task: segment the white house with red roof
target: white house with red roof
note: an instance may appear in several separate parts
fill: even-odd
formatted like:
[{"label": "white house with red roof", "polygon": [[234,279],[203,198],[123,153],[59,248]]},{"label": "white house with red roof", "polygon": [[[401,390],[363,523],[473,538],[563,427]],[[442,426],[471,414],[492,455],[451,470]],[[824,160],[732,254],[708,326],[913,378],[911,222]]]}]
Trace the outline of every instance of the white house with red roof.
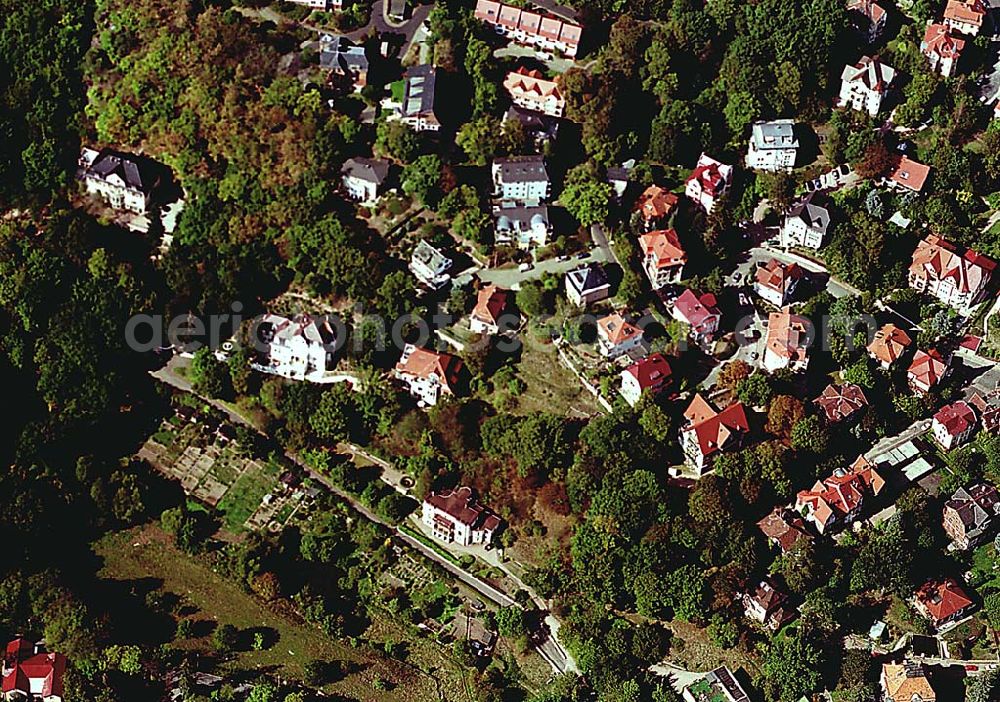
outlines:
[{"label": "white house with red roof", "polygon": [[721,163],[703,152],[699,158],[695,168],[687,179],[685,187],[685,195],[708,213],[712,212],[716,203],[728,190],[732,182],[733,166]]},{"label": "white house with red roof", "polygon": [[943,22],[956,31],[974,37],[978,35],[982,28],[987,15],[987,8],[983,0],[948,0],[943,16]]},{"label": "white house with red roof", "polygon": [[861,387],[852,383],[831,384],[825,387],[821,394],[814,402],[827,424],[832,426],[852,419],[869,405],[868,401]]},{"label": "white house with red roof", "polygon": [[808,365],[808,353],[815,331],[810,320],[799,315],[792,314],[788,306],[777,312],[771,313],[769,316],[765,348],[762,360],[762,367],[770,373],[786,368],[794,372],[805,371]]},{"label": "white house with red roof", "polygon": [[665,227],[668,223],[670,217],[678,206],[679,200],[677,195],[657,185],[650,185],[637,199],[635,210],[639,213],[645,231],[650,231],[657,228]]},{"label": "white house with red roof", "polygon": [[914,603],[918,612],[929,620],[934,628],[940,631],[960,620],[976,608],[974,602],[954,578],[943,578],[928,580],[915,594]]},{"label": "white house with red roof", "polygon": [[562,117],[565,109],[566,101],[560,90],[558,80],[547,80],[540,71],[520,67],[515,71],[509,72],[503,84],[514,104],[529,110],[553,117]]},{"label": "white house with red roof", "polygon": [[965,46],[965,40],[956,37],[948,25],[936,23],[929,21],[920,47],[921,51],[928,60],[932,69],[944,77],[949,77],[953,75]]},{"label": "white house with red roof", "polygon": [[44,652],[23,638],[17,638],[8,643],[5,653],[2,674],[2,689],[4,701],[22,700],[33,702],[63,702],[63,681],[67,660],[62,654]]},{"label": "white house with red roof", "polygon": [[452,355],[421,348],[411,344],[406,344],[402,355],[393,372],[394,377],[406,385],[411,396],[417,399],[422,406],[434,406],[444,395],[455,395],[463,364],[461,359]]},{"label": "white house with red roof", "polygon": [[463,546],[479,544],[488,544],[502,524],[501,519],[486,507],[478,503],[471,488],[466,485],[453,490],[437,493],[432,492],[422,503],[422,523],[431,530],[434,537],[445,543],[456,543]]},{"label": "white house with red roof", "polygon": [[898,190],[907,190],[918,193],[924,188],[930,173],[931,167],[920,163],[905,156],[899,156],[895,161],[889,174],[884,180],[884,184]]},{"label": "white house with red roof", "polygon": [[789,303],[800,281],[804,277],[802,269],[796,263],[786,264],[771,258],[767,263],[757,269],[753,286],[754,290],[762,299],[776,307],[783,307]]},{"label": "white house with red roof", "polygon": [[665,356],[660,353],[655,353],[629,366],[620,373],[621,383],[620,392],[630,406],[636,406],[645,391],[653,395],[663,391],[670,383],[672,372],[670,365]]},{"label": "white house with red roof", "polygon": [[643,268],[649,279],[654,290],[659,289],[669,284],[676,284],[682,279],[684,266],[688,260],[675,229],[666,229],[653,231],[642,235],[640,241],[643,257]]},{"label": "white house with red roof", "polygon": [[890,323],[877,330],[872,341],[867,348],[869,355],[877,361],[883,369],[888,369],[902,357],[913,343],[909,335],[902,328]]},{"label": "white house with red roof", "polygon": [[862,56],[858,63],[846,65],[841,74],[841,88],[838,103],[840,107],[849,107],[854,110],[866,112],[874,118],[880,110],[882,102],[889,92],[896,75],[895,69],[883,63],[876,57]]},{"label": "white house with red roof", "polygon": [[672,317],[676,320],[689,325],[691,329],[691,336],[696,340],[710,340],[718,331],[721,319],[721,312],[718,307],[715,295],[708,293],[700,295],[689,289],[685,289],[674,301],[671,310]]},{"label": "white house with red roof", "polygon": [[847,9],[851,14],[851,18],[855,27],[865,38],[868,43],[874,43],[884,31],[887,21],[888,13],[882,6],[873,0],[847,0]]},{"label": "white house with red roof", "polygon": [[935,235],[929,235],[916,246],[908,274],[909,286],[918,292],[927,293],[964,315],[969,315],[973,309],[983,298],[996,265],[995,261],[972,250],[959,247]]},{"label": "white house with red roof", "polygon": [[950,371],[950,357],[942,355],[938,350],[932,349],[927,352],[920,350],[916,352],[907,373],[908,384],[912,390],[918,394],[927,394],[945,378]]},{"label": "white house with red roof", "polygon": [[690,405],[684,414],[685,423],[680,430],[680,443],[689,465],[694,468],[699,477],[711,468],[711,463],[719,453],[739,449],[749,433],[750,428],[744,405],[738,401],[719,412],[700,394],[696,394]]},{"label": "white house with red roof", "polygon": [[335,353],[337,345],[336,331],[328,319],[303,315],[291,319],[268,312],[256,323],[255,337],[265,345],[261,357],[251,366],[256,370],[296,380],[321,381],[336,365]]},{"label": "white house with red roof", "polygon": [[616,312],[601,318],[597,320],[597,334],[598,346],[601,354],[606,357],[612,359],[644,348],[643,331],[628,321],[620,314]]},{"label": "white house with red roof", "polygon": [[510,309],[511,296],[510,292],[495,285],[489,285],[478,291],[476,304],[470,315],[470,330],[474,333],[491,335],[499,333],[501,319]]},{"label": "white house with red roof", "polygon": [[976,414],[972,406],[964,401],[957,401],[942,407],[934,414],[932,422],[932,432],[935,440],[943,449],[948,450],[965,443],[971,438],[975,431],[977,424]]},{"label": "white house with red roof", "polygon": [[491,25],[498,34],[505,36],[518,43],[535,46],[550,51],[558,51],[573,59],[578,52],[583,30],[581,26],[530,10],[489,0],[478,0],[474,15],[479,20]]},{"label": "white house with red roof", "polygon": [[815,483],[811,489],[800,491],[796,497],[795,510],[804,516],[806,520],[812,523],[820,534],[849,524],[857,519],[861,514],[866,498],[877,496],[885,486],[885,480],[867,460],[862,456],[847,470],[838,469],[833,475]]}]

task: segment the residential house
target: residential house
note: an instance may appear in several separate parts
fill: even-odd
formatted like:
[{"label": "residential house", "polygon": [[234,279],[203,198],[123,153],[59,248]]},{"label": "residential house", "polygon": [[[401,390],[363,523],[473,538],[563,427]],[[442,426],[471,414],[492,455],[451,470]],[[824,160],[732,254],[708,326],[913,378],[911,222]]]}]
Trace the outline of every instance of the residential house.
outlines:
[{"label": "residential house", "polygon": [[862,35],[869,44],[875,43],[884,31],[888,17],[888,13],[882,6],[873,0],[847,0],[847,8],[851,15],[853,25]]},{"label": "residential house", "polygon": [[822,245],[828,232],[831,220],[829,211],[825,208],[813,203],[813,196],[811,194],[791,208],[786,215],[780,231],[780,245],[785,248],[795,246],[815,249],[819,249]]},{"label": "residential house", "polygon": [[671,310],[673,319],[690,325],[692,337],[698,341],[710,341],[718,331],[721,319],[721,313],[717,305],[716,297],[710,293],[700,295],[687,288],[674,300]]},{"label": "residential house", "polygon": [[796,263],[786,264],[771,258],[766,264],[757,268],[753,288],[757,295],[767,302],[776,307],[783,307],[789,303],[799,283],[804,276],[803,271]]},{"label": "residential house", "polygon": [[666,357],[659,353],[655,353],[632,364],[620,373],[621,383],[620,392],[631,407],[636,406],[644,392],[654,395],[663,391],[670,383],[672,371]]},{"label": "residential house", "polygon": [[884,369],[888,369],[904,355],[913,342],[909,335],[902,329],[891,323],[885,325],[875,332],[872,342],[866,347],[869,353],[880,365]]},{"label": "residential house", "polygon": [[928,353],[919,349],[915,354],[912,362],[907,372],[908,383],[911,389],[918,394],[926,394],[946,377],[950,371],[950,356],[945,356],[935,349],[931,349]]},{"label": "residential house", "polygon": [[909,286],[919,292],[925,292],[964,315],[970,315],[973,309],[985,296],[990,279],[996,267],[995,261],[972,250],[957,246],[935,235],[929,235],[917,245],[913,254],[908,276]]},{"label": "residential house", "polygon": [[710,214],[713,210],[717,201],[725,195],[732,183],[733,166],[721,163],[703,152],[699,158],[695,168],[687,179],[685,187],[685,195],[702,208],[705,212]]},{"label": "residential house", "polygon": [[529,205],[538,205],[550,196],[551,185],[543,156],[518,156],[513,157],[494,159],[491,170],[496,196],[506,202],[517,202]]},{"label": "residential house", "polygon": [[773,578],[769,577],[759,581],[754,589],[741,594],[741,599],[744,605],[747,618],[768,629],[776,632],[786,623],[796,617],[796,610],[788,606],[789,595],[776,587]]},{"label": "residential house", "polygon": [[976,413],[968,402],[960,400],[942,407],[933,415],[932,424],[932,433],[936,442],[946,451],[966,443],[971,437],[975,431],[977,423]]},{"label": "residential house", "polygon": [[943,526],[952,543],[958,550],[969,550],[982,544],[993,533],[996,522],[995,518],[1000,516],[1000,494],[995,487],[986,483],[978,483],[968,488],[959,487],[945,503],[943,510]]},{"label": "residential house", "polygon": [[400,110],[400,120],[418,132],[428,131],[433,132],[440,131],[441,123],[435,109],[437,69],[430,65],[420,65],[408,69],[405,74],[404,93],[403,101]]},{"label": "residential house", "polygon": [[542,150],[545,144],[552,141],[557,137],[560,123],[559,119],[554,118],[522,108],[516,105],[512,105],[505,114],[503,122],[516,121],[520,123],[526,133],[532,137],[536,150]]},{"label": "residential house", "polygon": [[435,290],[440,289],[451,281],[451,277],[448,273],[453,264],[452,260],[425,240],[420,240],[415,248],[411,256],[409,268],[419,282]]},{"label": "residential house", "polygon": [[997,432],[1000,427],[1000,390],[994,390],[984,394],[975,391],[969,401],[976,410],[979,416],[984,431]]},{"label": "residential house", "polygon": [[987,16],[988,9],[983,0],[948,0],[943,16],[943,22],[955,31],[974,37],[978,35],[982,28]]},{"label": "residential house", "polygon": [[393,376],[406,385],[411,396],[417,399],[420,406],[434,406],[444,396],[454,396],[463,370],[463,363],[461,359],[451,355],[417,347],[412,344],[406,344],[401,357],[394,369]]},{"label": "residential house", "polygon": [[765,370],[772,373],[780,369],[786,368],[794,372],[804,371],[808,365],[808,351],[813,341],[814,331],[811,321],[804,317],[792,313],[788,306],[781,310],[770,314],[762,363]]},{"label": "residential house", "polygon": [[141,215],[146,214],[151,202],[152,194],[159,181],[142,166],[139,160],[130,155],[109,150],[98,151],[84,147],[80,156],[78,176],[83,182],[87,192],[101,197],[112,209],[128,211]]},{"label": "residential house", "polygon": [[636,203],[636,209],[640,214],[645,232],[667,226],[670,218],[677,206],[679,201],[678,195],[656,185],[650,185],[640,196]]},{"label": "residential house", "polygon": [[679,283],[683,275],[683,268],[687,261],[687,257],[674,228],[664,230],[657,230],[644,234],[640,238],[640,245],[643,255],[643,268],[649,279],[654,290],[662,288],[666,285]]},{"label": "residential house", "polygon": [[887,95],[896,76],[896,70],[883,63],[877,58],[863,56],[857,63],[846,65],[841,74],[841,86],[838,104],[842,107],[848,107],[857,111],[866,112],[874,118],[880,110],[883,100]]},{"label": "residential house", "polygon": [[643,330],[629,322],[620,313],[613,313],[597,320],[597,337],[599,350],[603,356],[612,359],[637,351],[642,351],[644,347]]},{"label": "residential house", "polygon": [[[488,285],[478,291],[476,304],[470,315],[470,330],[474,333],[491,335],[498,334],[501,330],[501,322],[504,315],[510,313],[512,298],[511,292],[493,285]],[[505,330],[510,329],[508,324]]]},{"label": "residential house", "polygon": [[565,109],[566,101],[560,90],[558,80],[547,80],[540,71],[520,67],[515,71],[509,72],[503,84],[515,105],[552,117],[562,117]]},{"label": "residential house", "polygon": [[720,667],[702,676],[682,689],[682,696],[685,702],[750,702],[750,698],[740,685],[731,671],[726,667]]},{"label": "residential house", "polygon": [[746,164],[749,169],[775,172],[780,171],[791,171],[795,164],[799,142],[794,132],[795,125],[794,120],[784,119],[769,122],[759,121],[752,125]]},{"label": "residential house", "polygon": [[578,307],[585,308],[591,304],[608,298],[610,294],[610,284],[605,271],[601,265],[595,262],[567,272],[565,279],[566,294],[569,301]]},{"label": "residential house", "polygon": [[680,442],[688,463],[695,469],[699,477],[711,468],[711,463],[719,453],[739,449],[749,433],[750,429],[744,405],[738,401],[719,412],[701,395],[697,393],[684,414],[685,422],[680,431]]},{"label": "residential house", "polygon": [[800,542],[813,540],[808,532],[804,521],[800,515],[784,507],[777,507],[765,517],[756,524],[768,540],[779,548],[782,553],[786,553],[792,550]]},{"label": "residential house", "polygon": [[974,602],[971,598],[956,580],[950,577],[929,580],[918,590],[915,596],[915,605],[918,612],[930,621],[935,629],[940,630],[962,619],[975,608]]},{"label": "residential house", "polygon": [[953,75],[965,46],[965,40],[955,37],[948,25],[935,23],[929,21],[926,28],[924,37],[920,46],[921,51],[929,61],[932,70],[947,78]]},{"label": "residential house", "polygon": [[367,85],[367,79],[370,68],[370,63],[364,47],[355,44],[346,37],[322,33],[319,42],[320,50],[319,55],[320,67],[331,72],[335,75],[347,78],[351,83],[355,91],[359,91]]},{"label": "residential house", "polygon": [[327,317],[315,318],[305,315],[292,319],[269,313],[263,316],[257,324],[254,333],[254,338],[263,344],[261,361],[252,365],[257,370],[297,380],[309,379],[321,376],[336,367],[337,334]]},{"label": "residential house", "polygon": [[495,244],[513,244],[522,249],[526,250],[545,245],[552,230],[547,206],[542,205],[537,206],[514,206],[498,208],[494,211],[495,225]]},{"label": "residential house", "polygon": [[811,489],[801,491],[797,494],[795,508],[808,521],[812,523],[820,534],[850,524],[860,516],[867,498],[877,496],[885,485],[885,481],[875,468],[862,456],[847,470],[839,469],[831,476],[815,483]]},{"label": "residential house", "polygon": [[614,197],[619,203],[627,191],[631,180],[631,167],[634,166],[634,159],[628,163],[618,166],[607,167],[605,173],[605,181],[612,186]]},{"label": "residential house", "polygon": [[814,403],[821,411],[821,415],[829,426],[845,422],[854,418],[869,405],[868,401],[861,387],[852,383],[846,383],[839,384],[828,384]]},{"label": "residential house", "polygon": [[581,26],[533,11],[489,0],[478,0],[474,15],[477,19],[493,26],[498,34],[508,37],[518,43],[535,46],[548,51],[557,51],[571,58],[575,58],[578,52],[583,30]]},{"label": "residential house", "polygon": [[388,179],[390,171],[390,164],[387,160],[371,158],[353,157],[346,160],[341,170],[343,186],[351,199],[364,203],[374,203],[380,197],[382,189]]},{"label": "residential house", "polygon": [[8,643],[3,661],[2,676],[2,685],[3,699],[7,701],[42,702],[62,702],[64,691],[64,679],[67,663],[66,657],[59,653],[48,653],[23,638],[16,638]]},{"label": "residential house", "polygon": [[937,702],[937,697],[928,677],[926,669],[923,664],[915,661],[905,661],[901,664],[889,663],[884,663],[880,676],[880,682],[883,702]]},{"label": "residential house", "polygon": [[895,158],[892,169],[884,181],[886,185],[898,190],[907,190],[918,193],[922,191],[930,174],[931,167],[915,161],[905,156]]},{"label": "residential house", "polygon": [[462,546],[489,544],[502,524],[501,519],[486,507],[478,503],[472,489],[466,485],[440,493],[432,492],[422,503],[422,523],[430,528],[434,537],[445,543],[455,543]]}]

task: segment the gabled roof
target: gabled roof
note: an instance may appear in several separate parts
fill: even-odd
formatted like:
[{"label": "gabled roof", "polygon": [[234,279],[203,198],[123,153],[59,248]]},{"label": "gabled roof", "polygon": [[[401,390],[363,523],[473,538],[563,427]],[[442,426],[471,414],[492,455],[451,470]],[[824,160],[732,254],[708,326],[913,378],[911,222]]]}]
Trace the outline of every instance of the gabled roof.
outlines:
[{"label": "gabled roof", "polygon": [[755,275],[756,282],[760,285],[780,293],[785,296],[788,292],[803,276],[803,271],[797,263],[785,264],[775,259],[771,259],[763,266],[758,268]]},{"label": "gabled roof", "polygon": [[369,62],[364,47],[356,45],[346,37],[323,33],[320,38],[320,67],[338,70],[346,73],[350,71],[362,73],[369,71]]},{"label": "gabled roof", "polygon": [[857,12],[873,23],[880,23],[886,16],[886,10],[878,4],[870,0],[848,0],[847,5],[847,10]]},{"label": "gabled roof", "polygon": [[766,537],[776,542],[783,553],[792,549],[801,539],[810,540],[811,537],[806,530],[804,521],[797,513],[782,507],[778,507],[757,523],[758,527]]},{"label": "gabled roof", "polygon": [[957,401],[940,408],[933,416],[933,421],[944,427],[948,434],[953,437],[960,436],[976,424],[976,415],[972,407],[966,401]]},{"label": "gabled roof", "polygon": [[871,343],[867,348],[870,353],[881,362],[891,365],[903,355],[908,347],[913,343],[908,334],[902,329],[890,323],[877,330]]},{"label": "gabled roof", "polygon": [[980,28],[985,20],[987,9],[981,0],[949,0],[946,7],[943,15],[944,19],[966,24],[970,24]]},{"label": "gabled roof", "polygon": [[636,208],[647,221],[669,217],[679,202],[678,196],[656,185],[650,185],[637,200]]},{"label": "gabled roof", "polygon": [[369,158],[355,157],[346,160],[341,170],[342,175],[372,183],[376,185],[380,185],[385,182],[389,173],[390,165],[387,160]]},{"label": "gabled roof", "polygon": [[657,268],[667,268],[682,265],[687,261],[686,254],[679,240],[677,232],[673,228],[664,230],[658,230],[644,234],[640,238],[640,242],[644,256],[653,256]]},{"label": "gabled roof", "polygon": [[450,354],[440,353],[410,345],[407,345],[401,358],[395,367],[396,372],[425,379],[436,376],[443,386],[453,392],[457,383],[463,364],[461,359]]},{"label": "gabled roof", "polygon": [[498,324],[500,318],[509,306],[510,292],[493,285],[488,285],[479,291],[476,305],[470,315],[475,318],[492,325]]},{"label": "gabled roof", "polygon": [[747,599],[758,605],[764,612],[768,613],[784,604],[788,599],[788,595],[780,590],[776,589],[771,579],[767,578],[758,582],[756,588],[751,592],[747,593]]},{"label": "gabled roof", "polygon": [[936,698],[936,694],[928,679],[926,670],[922,664],[917,662],[906,662],[902,664],[884,663],[881,678],[884,683],[886,695],[896,702],[930,702]]},{"label": "gabled roof", "polygon": [[582,294],[602,288],[609,285],[609,281],[603,267],[599,264],[595,262],[582,267],[569,271],[566,275],[566,279],[570,286],[574,288],[578,293]]},{"label": "gabled roof", "polygon": [[909,270],[910,274],[922,278],[937,281],[951,279],[956,289],[961,293],[969,293],[981,289],[996,267],[996,262],[970,249],[963,249],[935,235],[929,235],[919,243],[914,252]]},{"label": "gabled roof", "polygon": [[810,516],[824,527],[835,519],[843,518],[861,506],[866,494],[878,495],[885,485],[885,481],[872,465],[862,456],[847,470],[839,470],[827,478],[816,482],[810,490],[802,490],[797,495],[797,503],[799,507],[808,506],[811,510]]},{"label": "gabled roof", "polygon": [[529,155],[494,159],[493,166],[500,176],[501,182],[506,183],[516,183],[548,181],[549,179],[546,169],[544,158],[538,155]]},{"label": "gabled roof", "polygon": [[942,59],[950,59],[957,60],[964,49],[965,40],[952,35],[950,29],[947,25],[928,22],[921,47],[922,51],[928,55],[935,55]]},{"label": "gabled roof", "polygon": [[718,308],[716,297],[710,293],[699,296],[690,289],[686,289],[674,300],[673,309],[679,315],[689,324],[696,329],[702,327],[710,318],[722,316]]},{"label": "gabled roof", "polygon": [[845,383],[841,384],[829,384],[815,401],[816,405],[821,409],[828,423],[833,424],[844,421],[869,404],[861,388],[853,383]]},{"label": "gabled roof", "polygon": [[780,357],[793,362],[806,360],[810,343],[811,323],[807,318],[791,313],[791,307],[785,307],[780,311],[769,314],[769,318],[766,342],[766,349]]},{"label": "gabled roof", "polygon": [[946,620],[954,616],[960,611],[973,604],[972,600],[955,579],[949,578],[928,580],[916,593],[916,600],[923,606],[934,621],[938,622]]},{"label": "gabled roof", "polygon": [[994,486],[984,483],[979,483],[968,488],[960,487],[945,503],[945,510],[953,511],[962,523],[967,533],[983,528],[994,517],[1000,515],[1000,495]]},{"label": "gabled roof", "polygon": [[889,176],[890,180],[899,185],[915,192],[919,192],[923,189],[932,167],[921,164],[905,156],[901,156],[895,159],[893,169]]},{"label": "gabled roof", "polygon": [[713,196],[720,194],[725,188],[731,177],[733,167],[722,163],[702,152],[695,168],[687,179],[686,183],[697,182],[703,192]]},{"label": "gabled roof", "polygon": [[660,353],[655,353],[627,367],[623,372],[632,376],[641,390],[653,389],[661,386],[668,380],[672,373],[670,366],[666,358]]},{"label": "gabled roof", "polygon": [[63,679],[67,662],[66,657],[58,653],[39,653],[31,655],[34,648],[31,644],[23,639],[16,639],[8,643],[5,656],[4,667],[5,672],[2,682],[2,693],[20,692],[30,698],[34,695],[40,695],[47,698],[51,696],[63,697]]},{"label": "gabled roof", "polygon": [[824,236],[827,231],[831,220],[829,211],[825,208],[812,202],[812,195],[792,206],[787,213],[787,218],[792,219],[799,219],[809,228],[818,231]]},{"label": "gabled roof", "polygon": [[922,386],[933,387],[941,381],[948,368],[948,364],[944,357],[936,349],[932,349],[928,352],[919,350],[915,353],[914,358],[908,370],[908,376],[915,382]]},{"label": "gabled roof", "polygon": [[876,57],[862,56],[858,62],[852,65],[846,65],[842,72],[841,80],[845,82],[862,84],[868,90],[884,94],[896,76],[896,70],[883,63]]},{"label": "gabled roof", "polygon": [[[144,179],[142,175],[139,162],[126,154],[105,150],[89,158],[84,171],[87,176],[95,177],[105,181],[115,175],[122,180],[126,187],[147,194],[152,190],[154,184]],[[93,150],[85,150],[93,154]]]},{"label": "gabled roof", "polygon": [[424,501],[449,516],[455,521],[474,529],[495,530],[500,524],[500,519],[487,508],[477,503],[475,496],[471,488],[467,486],[463,486],[456,489],[439,493],[432,492]]},{"label": "gabled roof", "polygon": [[559,87],[558,81],[546,79],[540,71],[520,67],[515,71],[508,72],[503,84],[505,89],[514,97],[523,96],[535,99],[551,97],[558,102],[565,102]]},{"label": "gabled roof", "polygon": [[739,402],[731,405],[720,412],[715,410],[700,394],[696,394],[691,404],[684,414],[689,424],[682,430],[694,432],[702,455],[708,456],[724,448],[736,435],[749,433],[749,425],[743,404]]},{"label": "gabled roof", "polygon": [[625,320],[621,314],[617,313],[613,313],[597,320],[598,335],[612,345],[617,346],[637,337],[641,337],[643,333],[642,330]]}]

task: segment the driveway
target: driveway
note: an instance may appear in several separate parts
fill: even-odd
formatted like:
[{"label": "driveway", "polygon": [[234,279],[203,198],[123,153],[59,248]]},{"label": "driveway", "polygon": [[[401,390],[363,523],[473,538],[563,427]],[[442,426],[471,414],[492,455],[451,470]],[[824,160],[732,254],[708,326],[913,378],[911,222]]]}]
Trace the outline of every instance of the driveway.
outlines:
[{"label": "driveway", "polygon": [[479,271],[478,275],[483,282],[488,284],[492,283],[507,289],[519,289],[522,281],[539,279],[544,273],[550,273],[560,276],[571,270],[592,262],[607,263],[610,259],[606,250],[597,245],[584,259],[574,255],[565,261],[561,261],[555,258],[536,263],[531,270],[522,272],[517,267],[509,268],[485,269]]},{"label": "driveway", "polygon": [[783,251],[768,244],[764,244],[750,250],[748,260],[740,264],[737,269],[742,275],[751,274],[756,268],[758,263],[765,263],[772,258],[786,264],[796,263],[807,272],[823,276],[828,276],[825,288],[833,297],[838,298],[861,294],[857,289],[842,281],[835,279],[823,265],[805,258],[797,254]]},{"label": "driveway", "polygon": [[364,37],[373,31],[378,33],[403,34],[404,40],[400,55],[405,56],[411,45],[418,29],[427,18],[433,8],[433,4],[429,4],[413,6],[412,2],[409,2],[411,12],[409,17],[403,23],[397,23],[389,20],[387,13],[389,0],[371,0],[372,8],[369,21],[366,26],[346,34],[349,39],[356,41]]}]

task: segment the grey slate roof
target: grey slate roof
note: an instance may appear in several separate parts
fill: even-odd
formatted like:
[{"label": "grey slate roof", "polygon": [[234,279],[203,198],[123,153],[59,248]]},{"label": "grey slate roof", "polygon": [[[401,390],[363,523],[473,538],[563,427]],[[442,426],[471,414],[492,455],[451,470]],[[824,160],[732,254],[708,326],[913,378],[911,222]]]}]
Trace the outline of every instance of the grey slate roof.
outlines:
[{"label": "grey slate roof", "polygon": [[558,132],[559,126],[559,120],[512,104],[504,116],[504,122],[508,121],[515,120],[520,122],[526,130],[544,138],[555,138]]},{"label": "grey slate roof", "polygon": [[143,180],[138,163],[130,159],[127,155],[108,152],[102,152],[87,169],[88,175],[96,176],[104,180],[113,175],[117,175],[125,182],[126,186],[144,193],[148,194],[152,188],[152,183],[147,183]]},{"label": "grey slate roof", "polygon": [[350,72],[366,73],[369,69],[369,61],[365,52],[364,47],[356,45],[345,37],[327,34],[323,34],[320,39],[320,66],[324,68],[341,71],[345,73]]},{"label": "grey slate roof", "polygon": [[431,65],[421,65],[409,69],[406,74],[405,90],[402,109],[404,116],[414,116],[424,114],[433,114],[434,110],[437,70]]},{"label": "grey slate roof", "polygon": [[994,487],[984,483],[979,483],[967,489],[959,488],[945,504],[946,508],[955,511],[965,527],[967,538],[974,540],[990,527],[990,521],[1000,513],[1000,495]]},{"label": "grey slate roof", "polygon": [[549,180],[543,156],[521,156],[517,157],[495,159],[493,164],[499,167],[501,180],[503,183],[536,182]]},{"label": "grey slate roof", "polygon": [[532,207],[507,207],[496,211],[496,225],[498,230],[503,231],[514,229],[516,224],[522,230],[529,228],[537,222],[547,225],[549,221],[548,209],[545,205]]},{"label": "grey slate roof", "polygon": [[753,124],[751,138],[757,150],[798,148],[799,144],[794,134],[794,121],[789,119],[766,122],[757,122]]},{"label": "grey slate roof", "polygon": [[812,198],[808,197],[795,205],[788,211],[788,218],[800,218],[809,228],[820,230],[825,234],[830,224],[830,213],[826,208],[812,203]]},{"label": "grey slate roof", "polygon": [[607,276],[603,268],[597,263],[591,263],[586,266],[569,271],[566,276],[568,282],[578,293],[583,294],[600,288],[609,285]]},{"label": "grey slate roof", "polygon": [[388,161],[380,159],[376,159],[356,157],[346,160],[341,170],[342,175],[357,178],[380,186],[388,177],[390,165]]}]

